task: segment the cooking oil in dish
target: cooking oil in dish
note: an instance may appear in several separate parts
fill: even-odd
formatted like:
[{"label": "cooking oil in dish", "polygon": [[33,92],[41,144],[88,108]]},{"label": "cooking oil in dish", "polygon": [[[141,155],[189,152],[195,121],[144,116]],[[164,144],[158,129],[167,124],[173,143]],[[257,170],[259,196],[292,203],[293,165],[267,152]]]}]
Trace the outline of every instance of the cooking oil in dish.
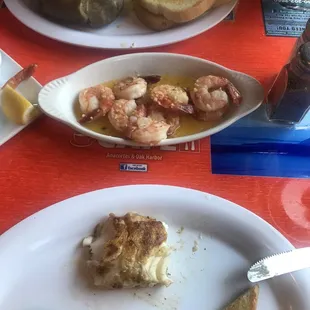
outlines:
[{"label": "cooking oil in dish", "polygon": [[[182,137],[194,134],[205,131],[219,124],[222,121],[210,122],[200,121],[196,119],[190,115],[181,115],[180,120],[180,127],[175,134],[169,137],[170,138]],[[107,116],[105,116],[90,122],[83,124],[84,127],[95,132],[109,136],[118,137],[124,138],[124,135],[113,127],[109,121]],[[178,86],[183,88],[192,89],[195,82],[195,78],[180,76],[163,75],[158,83],[149,86],[149,90],[156,85],[167,84]],[[82,114],[80,110],[79,103],[77,100],[74,107],[74,111],[77,119],[81,119]],[[116,81],[111,81],[101,84],[112,88]]]}]

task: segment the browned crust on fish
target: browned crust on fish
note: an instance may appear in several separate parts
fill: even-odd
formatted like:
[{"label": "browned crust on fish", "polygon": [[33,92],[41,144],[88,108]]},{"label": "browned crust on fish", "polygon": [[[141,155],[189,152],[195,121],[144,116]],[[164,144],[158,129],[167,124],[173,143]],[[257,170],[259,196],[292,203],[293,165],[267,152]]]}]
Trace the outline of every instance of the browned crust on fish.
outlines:
[{"label": "browned crust on fish", "polygon": [[[141,266],[152,256],[157,255],[160,250],[161,245],[167,240],[167,233],[165,228],[161,222],[150,217],[146,217],[135,213],[128,213],[124,216],[120,217],[110,214],[108,220],[96,228],[95,235],[98,238],[103,225],[109,225],[113,230],[114,237],[109,240],[104,244],[102,254],[99,261],[88,261],[88,265],[90,272],[94,279],[99,276],[101,284],[94,284],[108,288],[122,288],[127,281],[134,282],[136,287],[140,287],[148,286],[141,273]],[[115,270],[117,265],[118,273],[109,272]]]}]

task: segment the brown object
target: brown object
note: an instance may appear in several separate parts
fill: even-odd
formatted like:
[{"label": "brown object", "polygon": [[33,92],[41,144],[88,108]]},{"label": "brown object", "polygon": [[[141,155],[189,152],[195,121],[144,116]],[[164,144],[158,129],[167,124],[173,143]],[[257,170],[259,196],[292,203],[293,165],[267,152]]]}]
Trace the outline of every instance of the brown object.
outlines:
[{"label": "brown object", "polygon": [[232,0],[215,0],[215,3],[213,4],[213,8],[219,7],[219,6],[230,3]]},{"label": "brown object", "polygon": [[2,89],[7,86],[9,86],[14,89],[18,86],[21,82],[26,80],[33,76],[38,66],[37,64],[31,64],[20,71],[6,82],[3,86]]},{"label": "brown object", "polygon": [[257,308],[258,299],[259,291],[259,286],[257,285],[248,290],[229,305],[223,310],[256,310]]},{"label": "brown object", "polygon": [[158,31],[162,31],[171,28],[176,25],[176,23],[172,21],[170,21],[163,16],[161,15],[156,15],[150,12],[146,9],[141,6],[140,4],[140,0],[133,0],[134,10],[137,17],[145,26],[153,30]]},{"label": "brown object", "polygon": [[190,21],[202,15],[213,6],[215,0],[140,0],[140,5],[150,12],[156,15],[163,15],[167,20],[172,21],[176,23],[182,23]]},{"label": "brown object", "polygon": [[63,23],[68,24],[88,25],[92,27],[101,27],[108,24],[112,22],[118,17],[121,12],[123,8],[124,0],[51,0],[40,0],[40,12],[44,15],[52,19]]},{"label": "brown object", "polygon": [[141,76],[141,78],[142,78],[149,84],[154,84],[158,83],[161,79],[161,76],[159,75],[150,75],[146,76]]},{"label": "brown object", "polygon": [[310,107],[310,41],[300,46],[296,55],[291,59],[290,63],[285,65],[280,72],[268,94],[267,99],[267,114],[270,120],[279,122],[290,125],[299,123],[309,111]]},{"label": "brown object", "polygon": [[290,56],[289,61],[291,61],[297,54],[302,44],[303,45],[305,43],[310,42],[310,17],[307,22],[306,26],[303,32],[300,37],[296,40],[295,44]]}]

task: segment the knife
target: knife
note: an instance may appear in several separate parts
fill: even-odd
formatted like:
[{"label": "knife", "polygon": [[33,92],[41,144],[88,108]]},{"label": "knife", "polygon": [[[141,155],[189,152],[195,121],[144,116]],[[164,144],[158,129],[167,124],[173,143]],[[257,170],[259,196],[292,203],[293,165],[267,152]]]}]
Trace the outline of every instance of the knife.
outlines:
[{"label": "knife", "polygon": [[247,274],[249,281],[253,283],[268,279],[281,275],[307,268],[310,268],[310,246],[305,248],[297,249],[291,251],[273,255],[265,258],[252,265]]}]

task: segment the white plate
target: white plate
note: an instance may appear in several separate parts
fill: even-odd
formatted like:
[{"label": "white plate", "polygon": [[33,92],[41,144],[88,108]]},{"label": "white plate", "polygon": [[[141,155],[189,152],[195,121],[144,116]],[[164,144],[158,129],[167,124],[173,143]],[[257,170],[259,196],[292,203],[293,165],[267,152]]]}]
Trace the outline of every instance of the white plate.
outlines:
[{"label": "white plate", "polygon": [[177,42],[184,40],[199,34],[211,28],[220,22],[229,14],[236,4],[238,0],[233,0],[228,4],[222,6],[210,11],[203,16],[192,22],[172,29],[161,32],[154,32],[142,25],[136,17],[132,9],[130,0],[124,0],[127,2],[121,16],[113,23],[101,29],[77,28],[71,28],[60,25],[48,20],[41,16],[33,10],[29,4],[35,2],[32,0],[4,0],[9,9],[20,21],[33,30],[53,39],[77,45],[100,48],[118,49],[137,48],[142,48],[160,46]]},{"label": "white plate", "polygon": [[[145,185],[147,186],[130,186],[107,189],[89,193],[66,200],[31,216],[0,237],[0,254],[0,308],[8,310],[111,310],[150,310],[154,309],[171,310],[220,310],[228,302],[250,285],[246,278],[247,270],[253,262],[267,255],[294,248],[279,232],[254,214],[231,202],[202,192],[174,187]],[[90,234],[97,223],[105,216],[112,212],[120,215],[133,210],[166,222],[169,226],[169,244],[178,249],[172,254],[169,270],[175,283],[168,288],[157,288],[138,290],[100,291],[87,286],[83,273],[82,251],[80,247],[82,238]],[[308,307],[310,272],[306,270],[272,279],[261,283],[258,310],[306,310]],[[196,240],[199,248],[197,252],[191,252]],[[184,230],[180,235],[176,232],[183,226]]]},{"label": "white plate", "polygon": [[78,94],[82,89],[108,81],[122,78],[138,74],[145,75],[151,74],[185,76],[197,78],[204,75],[212,74],[226,77],[233,82],[240,91],[243,97],[243,103],[239,106],[234,106],[231,113],[218,125],[203,132],[179,138],[173,138],[164,140],[158,145],[170,145],[188,142],[206,137],[222,130],[246,115],[257,109],[264,99],[264,90],[258,81],[248,75],[235,71],[230,70],[224,67],[209,61],[198,58],[178,54],[164,53],[138,53],[110,58],[93,64],[82,69],[68,76],[53,81],[44,86],[39,95],[39,104],[42,110],[48,115],[66,124],[85,135],[90,136],[98,140],[114,144],[133,145],[138,145],[132,141],[100,134],[90,130],[79,124],[74,113],[73,107],[77,100]]},{"label": "white plate", "polygon": [[[0,89],[4,84],[4,83],[23,68],[17,63],[2,50],[0,48]],[[24,128],[27,126],[17,125],[7,119],[3,113],[0,106],[0,146],[1,145],[14,136]],[[32,103],[38,103],[38,94],[42,86],[33,78],[30,79],[22,83],[16,90],[19,92]],[[1,106],[1,90],[0,92],[0,104]]]}]

